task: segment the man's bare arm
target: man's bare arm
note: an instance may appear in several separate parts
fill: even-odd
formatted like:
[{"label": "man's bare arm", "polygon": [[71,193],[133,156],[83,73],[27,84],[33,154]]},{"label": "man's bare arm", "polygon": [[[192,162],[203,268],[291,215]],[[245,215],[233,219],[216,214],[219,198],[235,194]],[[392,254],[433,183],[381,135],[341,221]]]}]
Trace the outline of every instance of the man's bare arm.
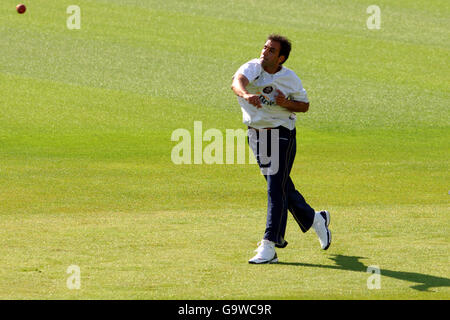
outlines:
[{"label": "man's bare arm", "polygon": [[276,101],[277,105],[278,105],[287,109],[292,112],[307,112],[309,108],[309,102],[304,102],[286,99],[285,95],[279,90],[277,90],[278,96],[277,94]]},{"label": "man's bare arm", "polygon": [[249,80],[242,74],[238,74],[237,76],[233,78],[233,82],[232,83],[231,88],[237,96],[244,98],[246,100],[257,108],[261,108],[262,106],[258,95],[252,94],[249,93],[246,88],[249,82]]}]

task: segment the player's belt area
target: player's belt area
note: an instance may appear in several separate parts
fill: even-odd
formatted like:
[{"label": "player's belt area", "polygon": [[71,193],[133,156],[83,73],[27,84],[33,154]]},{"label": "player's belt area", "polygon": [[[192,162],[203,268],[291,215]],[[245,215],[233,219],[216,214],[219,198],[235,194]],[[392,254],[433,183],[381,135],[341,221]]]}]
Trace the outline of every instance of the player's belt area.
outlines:
[{"label": "player's belt area", "polygon": [[248,125],[248,129],[251,129],[259,131],[264,130],[268,130],[277,129],[280,127],[268,128],[260,128],[260,129],[249,126]]}]

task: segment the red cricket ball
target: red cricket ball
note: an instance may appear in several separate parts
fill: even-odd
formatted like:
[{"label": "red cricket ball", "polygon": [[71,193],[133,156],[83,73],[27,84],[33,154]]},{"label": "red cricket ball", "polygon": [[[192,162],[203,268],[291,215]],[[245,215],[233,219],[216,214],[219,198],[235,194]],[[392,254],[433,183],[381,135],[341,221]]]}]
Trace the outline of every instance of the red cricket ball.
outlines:
[{"label": "red cricket ball", "polygon": [[16,7],[16,9],[19,14],[23,14],[26,10],[26,6],[23,4],[18,4]]}]

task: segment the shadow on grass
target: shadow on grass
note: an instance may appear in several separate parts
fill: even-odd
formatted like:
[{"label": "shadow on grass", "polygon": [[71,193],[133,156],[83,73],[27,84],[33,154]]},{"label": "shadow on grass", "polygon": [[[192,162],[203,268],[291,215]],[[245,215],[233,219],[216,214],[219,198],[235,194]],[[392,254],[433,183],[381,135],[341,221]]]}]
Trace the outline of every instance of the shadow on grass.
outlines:
[{"label": "shadow on grass", "polygon": [[[385,276],[415,283],[417,284],[410,287],[416,290],[432,292],[429,288],[446,287],[450,287],[450,279],[441,277],[411,272],[394,271],[385,269],[381,269],[381,276]],[[365,259],[364,257],[337,255],[333,255],[329,259],[334,261],[337,265],[325,265],[302,263],[278,262],[278,264],[283,265],[324,268],[328,269],[345,270],[367,273],[367,267],[359,259]]]}]

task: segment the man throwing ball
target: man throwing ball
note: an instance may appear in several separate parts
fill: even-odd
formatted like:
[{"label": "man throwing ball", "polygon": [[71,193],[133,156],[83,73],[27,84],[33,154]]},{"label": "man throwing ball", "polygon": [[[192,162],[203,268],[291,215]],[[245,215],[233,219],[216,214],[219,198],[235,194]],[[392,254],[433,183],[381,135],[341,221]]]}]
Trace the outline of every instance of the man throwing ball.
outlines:
[{"label": "man throwing ball", "polygon": [[291,49],[291,44],[288,39],[280,35],[273,34],[268,37],[261,52],[260,58],[251,60],[240,67],[233,77],[232,89],[237,96],[243,115],[243,121],[248,127],[248,142],[267,181],[268,206],[267,213],[267,221],[264,236],[257,249],[257,254],[248,261],[252,264],[275,263],[279,261],[274,247],[285,248],[288,242],[284,239],[287,220],[287,210],[291,212],[303,232],[307,231],[312,227],[318,235],[321,248],[326,251],[331,243],[331,233],[328,228],[330,221],[330,215],[328,211],[314,211],[295,187],[290,177],[290,173],[296,153],[296,132],[295,125],[297,112],[306,112],[309,108],[309,103],[306,92],[298,76],[291,70],[283,66],[289,56]]}]

